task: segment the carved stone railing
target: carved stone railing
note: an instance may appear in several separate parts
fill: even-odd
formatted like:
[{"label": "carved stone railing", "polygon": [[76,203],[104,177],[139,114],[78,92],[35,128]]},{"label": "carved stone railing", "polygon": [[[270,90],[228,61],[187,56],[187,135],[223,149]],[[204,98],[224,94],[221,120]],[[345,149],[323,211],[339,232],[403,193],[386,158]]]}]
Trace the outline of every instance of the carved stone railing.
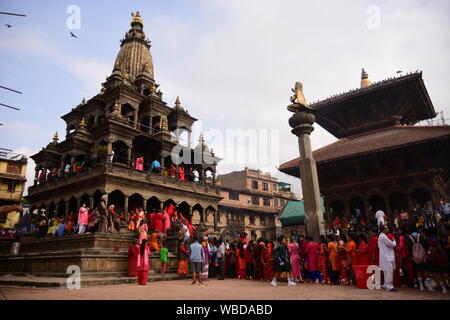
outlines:
[{"label": "carved stone railing", "polygon": [[188,181],[183,181],[173,178],[163,176],[159,174],[146,171],[138,171],[119,163],[99,163],[88,169],[75,173],[66,174],[54,181],[32,186],[27,190],[30,195],[45,191],[51,190],[77,182],[89,179],[95,176],[106,174],[111,174],[140,181],[163,186],[166,185],[181,189],[189,189],[195,192],[220,195],[218,187],[208,184],[200,184],[196,182]]}]

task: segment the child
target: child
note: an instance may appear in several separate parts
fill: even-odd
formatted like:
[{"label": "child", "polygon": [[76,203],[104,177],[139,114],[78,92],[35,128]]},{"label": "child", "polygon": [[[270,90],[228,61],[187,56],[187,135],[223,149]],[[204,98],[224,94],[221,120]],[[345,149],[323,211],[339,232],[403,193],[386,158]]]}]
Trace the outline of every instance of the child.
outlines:
[{"label": "child", "polygon": [[168,258],[168,250],[163,242],[161,242],[161,248],[159,252],[160,254],[160,259],[162,270],[161,274],[164,275],[165,275],[166,271],[166,269]]}]

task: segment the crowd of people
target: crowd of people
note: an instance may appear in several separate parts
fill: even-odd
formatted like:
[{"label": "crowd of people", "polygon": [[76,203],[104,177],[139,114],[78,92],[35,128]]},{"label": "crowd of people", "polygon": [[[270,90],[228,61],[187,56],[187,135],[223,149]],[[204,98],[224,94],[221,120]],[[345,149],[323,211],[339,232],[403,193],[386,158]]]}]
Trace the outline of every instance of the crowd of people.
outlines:
[{"label": "crowd of people", "polygon": [[[139,266],[149,267],[148,256],[155,252],[159,252],[162,264],[167,262],[167,255],[164,240],[168,232],[176,221],[179,226],[176,230],[179,241],[177,248],[177,256],[178,262],[177,273],[181,275],[193,274],[193,283],[202,283],[212,277],[219,279],[232,278],[270,282],[275,287],[282,281],[286,281],[288,285],[293,286],[302,283],[337,285],[356,285],[354,267],[377,265],[382,272],[382,283],[376,283],[377,288],[384,286],[387,290],[394,291],[403,286],[433,291],[437,288],[447,294],[450,269],[450,204],[444,201],[435,209],[430,204],[416,208],[411,214],[402,209],[389,217],[381,210],[377,210],[373,216],[373,223],[355,225],[345,218],[336,217],[328,227],[325,235],[320,236],[318,243],[313,238],[295,234],[288,237],[282,236],[275,241],[266,239],[248,240],[244,231],[234,239],[220,239],[208,236],[207,232],[197,233],[199,226],[195,226],[177,210],[173,204],[168,204],[161,210],[155,209],[148,212],[139,207],[134,208],[129,215],[117,214],[113,205],[107,206],[105,195],[96,209],[89,209],[84,203],[80,208],[78,213],[64,217],[48,219],[45,215],[33,222],[32,231],[38,236],[60,236],[68,233],[103,232],[117,232],[123,228],[136,233],[137,245],[143,251],[133,257],[139,256]],[[144,283],[147,276],[141,275],[138,282]],[[163,273],[167,270],[164,264]]]},{"label": "crowd of people", "polygon": [[191,271],[193,275],[193,283],[201,284],[209,278],[216,277],[220,280],[227,278],[267,281],[273,286],[277,286],[281,280],[292,286],[302,283],[337,285],[356,285],[354,267],[376,265],[381,271],[381,281],[374,284],[377,289],[384,288],[390,291],[394,291],[401,286],[433,291],[437,288],[447,294],[450,269],[449,259],[450,251],[450,207],[444,200],[437,210],[428,205],[410,215],[401,210],[397,217],[389,219],[382,210],[377,210],[373,218],[375,223],[367,226],[364,231],[345,224],[345,219],[336,217],[326,235],[320,236],[320,241],[316,242],[313,238],[295,234],[290,237],[281,236],[276,241],[260,239],[249,242],[244,231],[233,241],[220,240],[206,235],[200,239],[193,239],[193,243],[186,238],[181,239],[178,248],[178,274],[186,275]]}]

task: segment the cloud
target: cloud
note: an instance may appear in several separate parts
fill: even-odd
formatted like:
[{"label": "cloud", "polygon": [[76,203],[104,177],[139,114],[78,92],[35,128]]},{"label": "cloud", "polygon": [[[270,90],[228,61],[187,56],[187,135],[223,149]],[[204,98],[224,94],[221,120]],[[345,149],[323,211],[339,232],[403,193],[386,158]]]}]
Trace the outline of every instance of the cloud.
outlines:
[{"label": "cloud", "polygon": [[28,54],[42,56],[46,58],[52,63],[57,65],[77,78],[81,81],[83,86],[82,90],[92,95],[99,93],[100,84],[111,71],[111,66],[105,62],[89,56],[76,56],[68,54],[60,49],[52,42],[48,40],[45,32],[41,29],[35,28],[31,29],[27,28],[17,28],[15,31],[15,36],[8,41],[0,41],[0,50],[10,51],[15,53],[20,52]]},{"label": "cloud", "polygon": [[[179,94],[193,117],[202,119],[204,126],[220,129],[276,128],[280,129],[280,163],[299,156],[296,136],[291,133],[288,121],[290,114],[286,109],[289,102],[290,89],[296,81],[303,81],[306,99],[310,102],[359,87],[361,68],[365,67],[372,81],[379,81],[394,76],[397,70],[410,71],[423,70],[425,82],[437,111],[444,109],[450,115],[449,94],[445,87],[450,61],[449,57],[450,45],[448,12],[450,7],[448,1],[437,1],[429,4],[419,0],[407,1],[346,1],[346,6],[340,1],[256,1],[218,0],[205,3],[205,17],[211,15],[219,18],[198,34],[191,32],[195,27],[188,27],[173,18],[165,17],[164,24],[151,31],[164,43],[153,42],[154,46],[161,46],[168,50],[173,46],[173,35],[180,31],[185,50],[175,47],[169,55],[178,57],[172,61],[159,66],[162,70],[155,70],[171,102]],[[311,137],[313,149],[319,148],[336,140],[333,136],[316,124]],[[366,9],[375,3],[379,7],[381,15],[380,30],[372,30],[367,27],[368,14]],[[222,172],[236,169],[240,166],[218,165]],[[271,168],[272,173],[285,179],[275,168],[276,164]],[[220,147],[211,145],[219,154]]]}]

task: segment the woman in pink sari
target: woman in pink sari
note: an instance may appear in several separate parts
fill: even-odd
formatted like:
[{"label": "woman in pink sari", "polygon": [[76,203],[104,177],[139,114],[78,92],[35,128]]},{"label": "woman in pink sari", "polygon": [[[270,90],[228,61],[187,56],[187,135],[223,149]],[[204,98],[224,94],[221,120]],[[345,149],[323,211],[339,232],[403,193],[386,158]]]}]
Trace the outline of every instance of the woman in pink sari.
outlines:
[{"label": "woman in pink sari", "polygon": [[163,213],[163,233],[166,233],[169,228],[170,228],[171,224],[171,222],[170,217],[167,211],[168,210],[164,210]]},{"label": "woman in pink sari", "polygon": [[290,256],[290,260],[292,271],[292,276],[294,279],[294,281],[299,281],[302,279],[300,271],[300,261],[298,253],[299,247],[298,245],[292,237],[288,237],[288,251]]},{"label": "woman in pink sari", "polygon": [[135,169],[139,171],[143,171],[144,169],[144,158],[142,156],[138,156],[140,157],[136,158],[135,163]]},{"label": "woman in pink sari", "polygon": [[137,259],[138,281],[139,285],[146,285],[148,277],[148,273],[150,268],[150,261],[149,257],[151,256],[151,253],[147,245],[147,240],[143,240],[140,246],[137,257]]},{"label": "woman in pink sari", "polygon": [[85,231],[86,227],[88,223],[88,212],[89,208],[87,208],[86,203],[83,203],[79,210],[78,219],[78,234],[83,234]]}]

